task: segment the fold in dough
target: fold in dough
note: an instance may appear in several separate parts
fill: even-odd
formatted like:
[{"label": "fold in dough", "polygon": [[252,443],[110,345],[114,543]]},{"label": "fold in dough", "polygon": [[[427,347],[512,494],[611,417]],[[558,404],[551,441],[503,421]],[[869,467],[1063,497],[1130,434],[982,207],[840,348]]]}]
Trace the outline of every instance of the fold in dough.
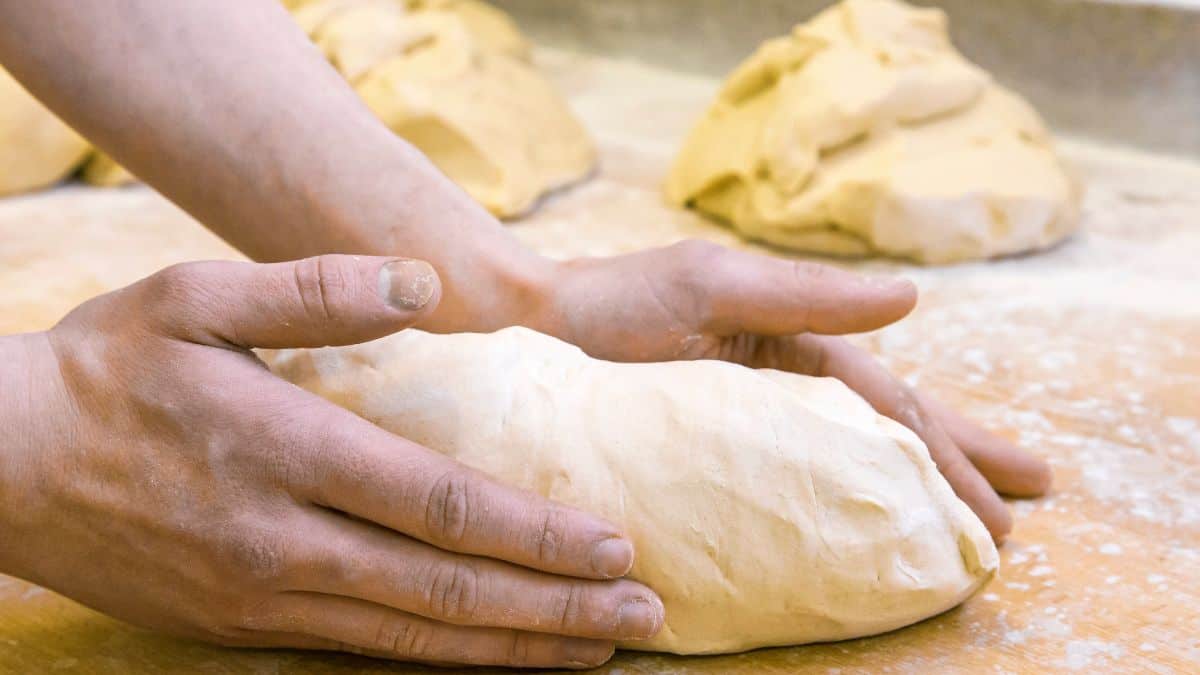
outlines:
[{"label": "fold in dough", "polygon": [[666,624],[657,638],[621,647],[688,654],[732,652],[762,647],[845,639],[884,632],[925,619],[961,603],[994,576],[998,555],[985,528],[940,475],[922,442],[910,430],[879,414],[837,380],[751,369],[719,361],[619,364],[593,359],[572,346],[521,327],[492,334],[429,335],[412,329],[360,346],[263,354],[276,373],[394,433],[445,454],[508,483],[608,518],[632,538],[637,556],[630,576],[656,590],[666,606]]},{"label": "fold in dough", "polygon": [[328,0],[306,4],[295,12],[296,19],[372,110],[389,128],[424,152],[444,173],[491,212],[499,216],[516,216],[530,209],[545,193],[587,177],[595,163],[595,150],[587,133],[561,96],[529,61],[529,45],[507,16],[485,4],[463,0]]},{"label": "fold in dough", "polygon": [[965,60],[949,42],[945,15],[938,9],[917,9],[893,0],[846,0],[794,29],[791,35],[767,41],[728,77],[715,101],[686,140],[666,183],[667,200],[677,206],[690,206],[724,220],[750,238],[797,250],[843,255],[887,255],[934,263],[991,257],[1048,247],[1077,228],[1079,193],[1055,155],[1048,132],[1034,110],[1018,96],[993,83],[987,73]]}]

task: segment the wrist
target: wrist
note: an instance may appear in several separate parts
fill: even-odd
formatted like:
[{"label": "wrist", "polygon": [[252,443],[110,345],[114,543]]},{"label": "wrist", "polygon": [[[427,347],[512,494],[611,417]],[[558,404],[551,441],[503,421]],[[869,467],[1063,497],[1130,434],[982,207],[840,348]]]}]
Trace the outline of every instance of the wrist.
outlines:
[{"label": "wrist", "polygon": [[597,258],[577,258],[566,260],[548,260],[547,266],[528,312],[519,324],[545,334],[573,344],[578,344],[578,331],[575,325],[581,310],[606,301],[596,288],[591,289],[592,297],[586,301],[586,306],[571,299],[574,294],[573,290],[581,284],[587,289],[586,270],[591,269]]},{"label": "wrist", "polygon": [[527,248],[495,218],[435,168],[424,155],[400,138],[375,141],[372,159],[363,161],[360,179],[343,182],[339,188],[328,191],[334,198],[322,206],[324,219],[351,244],[342,252],[406,257],[426,260],[438,271],[443,292],[439,307],[417,327],[436,332],[488,332],[515,325],[533,326],[553,292],[559,264]]},{"label": "wrist", "polygon": [[443,294],[439,307],[417,328],[439,333],[462,332],[491,332],[512,326],[524,326],[551,335],[557,335],[552,309],[556,303],[560,264],[526,249],[497,252],[473,248],[466,251],[454,251],[455,256],[463,256],[461,261],[448,263],[444,260],[432,261],[441,279]]},{"label": "wrist", "polygon": [[40,482],[36,476],[37,462],[47,427],[62,422],[62,414],[52,410],[50,390],[58,376],[49,377],[46,368],[47,361],[54,361],[53,353],[46,332],[0,336],[0,380],[8,385],[0,390],[0,572],[29,579],[29,573],[22,561],[21,553],[29,548]]}]

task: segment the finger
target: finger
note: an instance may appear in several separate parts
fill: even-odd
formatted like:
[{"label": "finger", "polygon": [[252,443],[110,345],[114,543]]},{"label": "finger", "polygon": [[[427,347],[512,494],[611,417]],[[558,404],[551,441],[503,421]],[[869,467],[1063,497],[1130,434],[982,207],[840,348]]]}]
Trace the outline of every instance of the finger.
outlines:
[{"label": "finger", "polygon": [[1053,478],[1051,467],[1047,462],[1024,450],[1007,440],[980,427],[931,396],[918,394],[922,407],[929,411],[987,480],[1001,494],[1025,498],[1042,496],[1049,491]]},{"label": "finger", "polygon": [[818,375],[836,377],[861,396],[880,413],[897,421],[914,431],[925,443],[935,464],[959,497],[976,513],[997,542],[1001,542],[1012,529],[1011,515],[1003,501],[935,419],[926,411],[908,387],[895,378],[869,354],[840,339],[818,336],[800,336],[822,352],[817,361],[821,366]]},{"label": "finger", "polygon": [[[230,647],[253,648],[292,649],[314,651],[337,652],[347,653],[381,659],[397,659],[395,655],[325,638],[299,633],[260,631],[248,631],[245,635],[234,639],[224,637],[214,640],[219,644]],[[415,663],[441,667],[451,667],[459,664],[416,659],[407,659]]]},{"label": "finger", "polygon": [[267,264],[232,262],[189,263],[170,267],[137,284],[141,300],[159,325],[175,334],[198,342],[264,348],[296,348],[359,343],[387,335],[414,324],[437,307],[441,292],[437,273],[424,261],[393,258],[340,255],[326,255],[290,262]]},{"label": "finger", "polygon": [[521,566],[552,573],[585,578],[607,579],[626,575],[633,563],[633,546],[612,523],[528,492],[499,484],[483,474],[428,449],[391,434],[345,410],[279,380],[279,386],[289,388],[277,398],[290,402],[275,413],[270,426],[279,432],[281,447],[314,449],[294,464],[301,467],[289,476],[292,492],[299,498],[362,518],[449,551],[506,560]]},{"label": "finger", "polygon": [[299,633],[248,630],[235,637],[224,636],[210,637],[208,641],[227,647],[250,648],[272,648],[295,649],[322,651],[345,651],[340,643],[333,640]]},{"label": "finger", "polygon": [[612,657],[614,646],[612,642],[495,628],[468,627],[442,623],[357,599],[321,594],[292,592],[279,595],[257,616],[248,618],[253,628],[274,633],[301,633],[331,643],[339,643],[344,650],[355,650],[395,659],[473,665],[520,667],[596,667]]},{"label": "finger", "polygon": [[831,266],[753,254],[710,245],[690,245],[684,249],[691,273],[683,275],[692,291],[701,298],[703,313],[709,317],[708,325],[701,327],[721,335],[732,335],[745,332],[773,336],[804,333],[841,334],[873,330],[895,322],[909,313],[916,304],[916,287],[909,281],[897,278],[869,278]]},{"label": "finger", "polygon": [[312,515],[311,544],[300,556],[304,590],[357,598],[451,624],[499,627],[605,640],[637,640],[652,637],[661,627],[664,613],[660,599],[647,587],[629,580],[605,581],[583,580],[541,573],[490,559],[448,553],[384,529],[321,510]]},{"label": "finger", "polygon": [[[378,658],[396,658],[394,655],[341,642],[331,639],[303,633],[244,629],[233,635],[224,634],[216,635],[200,635],[195,637],[227,647],[254,649],[293,649],[315,651],[342,652]],[[295,625],[295,620],[282,618],[274,614],[268,617],[250,617],[248,623],[258,623],[265,626],[274,621]],[[433,665],[456,665],[431,661],[421,661],[414,659],[412,661]]]}]

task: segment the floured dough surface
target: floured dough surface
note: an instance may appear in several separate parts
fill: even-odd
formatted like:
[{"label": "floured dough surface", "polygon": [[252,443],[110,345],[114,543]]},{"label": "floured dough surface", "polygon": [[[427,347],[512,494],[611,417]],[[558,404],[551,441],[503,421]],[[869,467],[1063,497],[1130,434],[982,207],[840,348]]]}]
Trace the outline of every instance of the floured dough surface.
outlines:
[{"label": "floured dough surface", "polygon": [[88,143],[31,95],[4,69],[0,67],[0,196],[19,193],[52,185],[71,173],[84,159],[89,151]]},{"label": "floured dough surface", "polygon": [[770,40],[727,78],[717,98],[689,136],[670,173],[666,189],[669,202],[691,206],[727,222],[751,238],[793,249],[843,255],[877,254],[938,263],[1004,255],[1050,246],[1076,229],[1078,193],[1055,154],[1049,134],[1035,111],[1019,97],[994,83],[987,73],[965,60],[949,42],[945,14],[936,9],[917,9],[894,0],[845,0],[780,38]]},{"label": "floured dough surface", "polygon": [[490,211],[499,216],[516,216],[530,209],[543,194],[587,176],[595,162],[595,149],[588,135],[560,95],[529,61],[529,45],[507,16],[486,4],[464,0],[327,0],[305,4],[294,15],[334,65],[347,78],[371,110],[395,132],[422,150],[441,170]]},{"label": "floured dough surface", "polygon": [[365,345],[265,354],[275,372],[397,434],[441,452],[506,482],[611,519],[633,539],[637,554],[631,577],[651,586],[666,603],[666,624],[659,636],[624,648],[682,653],[717,653],[856,637],[899,628],[954,607],[980,588],[997,570],[997,551],[983,526],[941,477],[920,440],[903,426],[874,412],[867,403],[836,380],[752,369],[716,361],[620,364],[592,359],[574,347],[521,327],[492,334],[436,336],[410,330]]}]

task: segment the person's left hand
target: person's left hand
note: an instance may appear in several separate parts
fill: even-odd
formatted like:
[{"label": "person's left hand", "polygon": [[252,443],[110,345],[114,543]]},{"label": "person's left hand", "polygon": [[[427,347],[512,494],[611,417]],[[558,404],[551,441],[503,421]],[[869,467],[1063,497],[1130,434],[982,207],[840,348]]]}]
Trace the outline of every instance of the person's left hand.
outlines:
[{"label": "person's left hand", "polygon": [[903,279],[871,279],[828,266],[738,252],[702,241],[688,241],[668,247],[612,258],[579,259],[560,264],[549,302],[535,321],[539,329],[577,345],[594,357],[618,361],[653,361],[687,359],[723,359],[756,368],[769,368],[841,379],[882,413],[911,428],[927,445],[934,460],[957,494],[975,511],[999,543],[1012,529],[1011,517],[999,494],[1021,497],[1041,496],[1049,489],[1052,474],[1047,463],[973,423],[931,398],[914,391],[879,365],[871,355],[835,335],[875,330],[909,314],[916,302],[916,287]]}]

